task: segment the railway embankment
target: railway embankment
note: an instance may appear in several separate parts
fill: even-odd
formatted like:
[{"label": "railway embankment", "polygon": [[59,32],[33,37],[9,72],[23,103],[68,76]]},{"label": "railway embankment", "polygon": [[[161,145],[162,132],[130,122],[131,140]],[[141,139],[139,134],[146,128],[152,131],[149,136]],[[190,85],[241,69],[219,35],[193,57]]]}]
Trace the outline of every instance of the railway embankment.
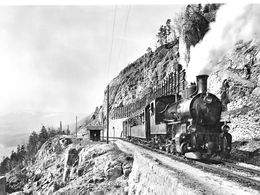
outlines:
[{"label": "railway embankment", "polygon": [[101,195],[106,194],[117,195],[152,194],[156,195],[161,194],[255,194],[260,194],[255,189],[242,185],[237,182],[207,171],[204,171],[193,166],[180,162],[162,154],[151,151],[121,140],[111,141],[108,145],[104,142],[92,142],[82,139],[70,137],[56,136],[45,143],[38,152],[33,162],[24,165],[15,169],[6,175],[7,183],[6,188],[7,192],[21,195],[28,194],[73,194],[77,195],[82,194],[96,194]]},{"label": "railway embankment", "polygon": [[116,143],[119,149],[126,153],[134,155],[134,160],[131,174],[130,174],[128,182],[128,195],[139,194],[163,194],[167,195],[178,194],[259,194],[259,191],[253,188],[241,184],[235,179],[231,179],[226,176],[198,168],[182,162],[173,159],[158,153],[140,147],[124,141],[118,140]]}]

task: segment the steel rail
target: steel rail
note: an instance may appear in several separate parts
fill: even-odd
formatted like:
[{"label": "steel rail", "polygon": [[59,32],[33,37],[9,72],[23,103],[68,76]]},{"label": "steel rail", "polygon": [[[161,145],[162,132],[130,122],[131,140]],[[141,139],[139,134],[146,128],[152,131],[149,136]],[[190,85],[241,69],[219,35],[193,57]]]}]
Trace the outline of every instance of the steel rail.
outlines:
[{"label": "steel rail", "polygon": [[255,175],[260,176],[260,170],[258,170],[242,166],[234,164],[233,162],[221,161],[220,161],[223,165],[229,168],[232,168],[244,171]]},{"label": "steel rail", "polygon": [[[216,167],[216,166],[203,163],[204,162],[195,161],[195,163],[194,164],[203,167],[201,168],[206,168],[214,171],[215,172],[220,173],[228,177],[230,177],[231,175],[231,177],[239,179],[241,181],[245,182],[249,184],[254,184],[259,190],[260,188],[260,181],[258,180],[253,179],[249,177],[242,176],[238,174],[233,172],[230,170],[224,169],[220,167]],[[233,165],[232,167],[234,167]]]}]

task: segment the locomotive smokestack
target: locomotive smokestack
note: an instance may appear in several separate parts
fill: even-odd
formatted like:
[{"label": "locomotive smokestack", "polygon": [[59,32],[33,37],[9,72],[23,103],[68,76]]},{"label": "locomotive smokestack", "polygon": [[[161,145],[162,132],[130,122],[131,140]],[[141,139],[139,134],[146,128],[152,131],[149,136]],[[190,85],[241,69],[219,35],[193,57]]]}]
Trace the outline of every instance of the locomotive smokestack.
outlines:
[{"label": "locomotive smokestack", "polygon": [[197,77],[197,81],[198,93],[206,93],[207,91],[207,80],[209,76],[207,75],[198,75]]}]

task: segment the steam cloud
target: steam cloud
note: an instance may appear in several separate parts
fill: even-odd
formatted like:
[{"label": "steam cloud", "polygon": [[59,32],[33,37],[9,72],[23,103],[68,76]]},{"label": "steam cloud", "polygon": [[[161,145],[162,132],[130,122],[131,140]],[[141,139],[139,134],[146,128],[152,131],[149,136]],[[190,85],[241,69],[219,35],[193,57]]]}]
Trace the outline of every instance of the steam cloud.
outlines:
[{"label": "steam cloud", "polygon": [[216,20],[210,27],[210,31],[204,36],[203,40],[199,43],[193,48],[191,48],[191,56],[189,66],[187,70],[187,81],[191,82],[195,81],[197,75],[202,74],[210,74],[213,68],[224,54],[233,47],[235,43],[239,41],[239,40],[248,41],[255,37],[260,37],[260,5],[254,4],[239,5],[233,4],[228,4],[221,7],[217,13]]}]

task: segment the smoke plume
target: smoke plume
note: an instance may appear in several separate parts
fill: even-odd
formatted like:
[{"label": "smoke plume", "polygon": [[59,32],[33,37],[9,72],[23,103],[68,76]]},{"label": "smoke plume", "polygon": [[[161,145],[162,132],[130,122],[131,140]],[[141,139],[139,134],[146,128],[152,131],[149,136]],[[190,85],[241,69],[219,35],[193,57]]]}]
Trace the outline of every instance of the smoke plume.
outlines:
[{"label": "smoke plume", "polygon": [[201,42],[197,44],[194,48],[191,48],[191,59],[187,71],[187,80],[190,82],[195,81],[196,75],[203,74],[210,74],[213,68],[222,57],[235,45],[235,43],[241,40],[245,41],[249,41],[253,38],[260,37],[260,5],[254,4],[239,5],[233,4],[228,4],[221,7],[218,12],[216,16],[216,21],[211,24],[210,29]]}]

